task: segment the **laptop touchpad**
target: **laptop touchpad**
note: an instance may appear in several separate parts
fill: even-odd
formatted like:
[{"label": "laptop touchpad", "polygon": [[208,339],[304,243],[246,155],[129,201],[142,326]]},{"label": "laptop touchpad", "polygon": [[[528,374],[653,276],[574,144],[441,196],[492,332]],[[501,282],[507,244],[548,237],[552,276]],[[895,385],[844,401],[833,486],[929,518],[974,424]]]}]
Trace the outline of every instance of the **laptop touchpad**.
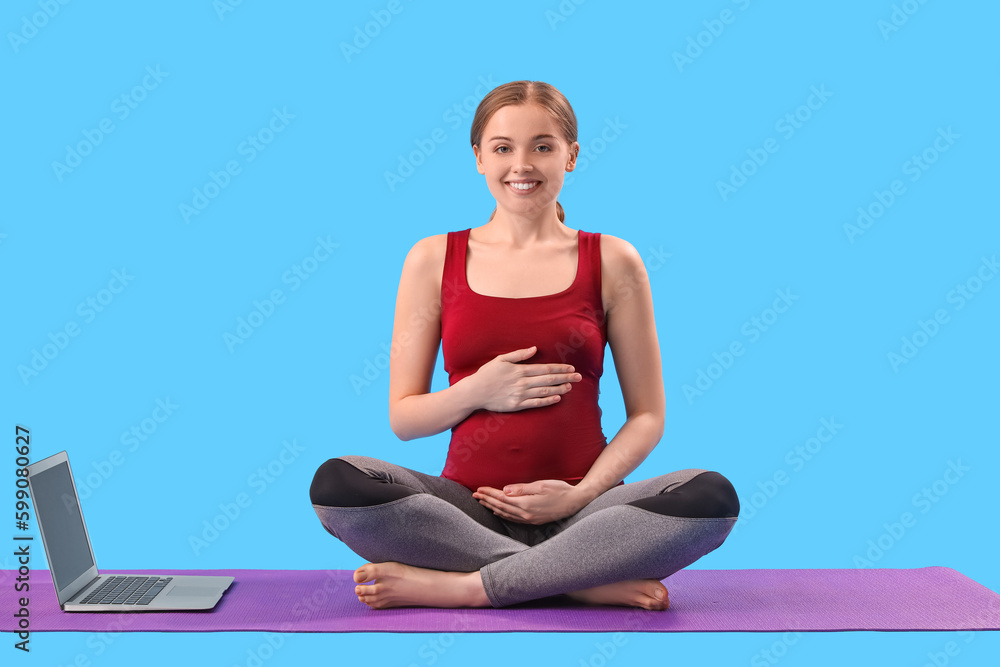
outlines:
[{"label": "laptop touchpad", "polygon": [[167,596],[176,596],[195,597],[208,596],[217,592],[218,588],[199,586],[186,586],[178,585],[171,589],[167,594]]}]

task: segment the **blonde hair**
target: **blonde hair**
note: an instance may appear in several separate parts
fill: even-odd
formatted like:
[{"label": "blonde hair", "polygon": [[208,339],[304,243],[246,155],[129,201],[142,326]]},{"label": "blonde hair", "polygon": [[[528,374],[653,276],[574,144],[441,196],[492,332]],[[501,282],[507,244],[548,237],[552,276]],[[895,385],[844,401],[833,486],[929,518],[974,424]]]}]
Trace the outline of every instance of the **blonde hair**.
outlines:
[{"label": "blonde hair", "polygon": [[[566,141],[571,144],[577,141],[577,122],[575,114],[569,102],[562,93],[550,84],[538,81],[521,80],[500,85],[488,93],[480,102],[473,118],[470,135],[472,147],[480,146],[483,133],[488,122],[499,109],[509,105],[537,104],[549,112],[556,122]],[[557,215],[561,223],[565,221],[565,213],[560,203],[556,201]],[[489,218],[492,220],[496,213],[496,207]]]}]

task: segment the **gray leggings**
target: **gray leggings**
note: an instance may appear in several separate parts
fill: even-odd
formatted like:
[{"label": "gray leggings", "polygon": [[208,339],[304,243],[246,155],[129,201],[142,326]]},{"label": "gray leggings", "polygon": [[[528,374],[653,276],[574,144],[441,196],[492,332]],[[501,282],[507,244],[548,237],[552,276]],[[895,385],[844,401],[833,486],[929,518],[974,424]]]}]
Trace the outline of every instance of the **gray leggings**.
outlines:
[{"label": "gray leggings", "polygon": [[324,528],[364,559],[374,563],[394,561],[425,568],[464,572],[480,571],[486,594],[494,608],[629,579],[663,579],[719,547],[737,522],[739,497],[727,479],[714,471],[687,469],[611,488],[570,517],[540,525],[517,523],[497,516],[473,498],[470,490],[457,482],[365,456],[342,456],[325,462],[316,473],[310,492],[313,506]]}]

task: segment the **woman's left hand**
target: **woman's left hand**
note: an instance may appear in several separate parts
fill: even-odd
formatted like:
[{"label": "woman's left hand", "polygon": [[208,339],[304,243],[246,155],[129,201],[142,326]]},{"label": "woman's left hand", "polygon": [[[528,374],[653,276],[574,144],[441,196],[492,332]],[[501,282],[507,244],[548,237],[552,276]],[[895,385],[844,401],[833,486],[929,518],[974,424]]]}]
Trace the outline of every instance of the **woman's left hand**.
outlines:
[{"label": "woman's left hand", "polygon": [[473,495],[481,504],[503,518],[516,522],[537,525],[546,523],[570,516],[579,511],[587,502],[576,487],[562,480],[543,480],[527,483],[506,485],[503,490],[490,487],[479,487]]}]

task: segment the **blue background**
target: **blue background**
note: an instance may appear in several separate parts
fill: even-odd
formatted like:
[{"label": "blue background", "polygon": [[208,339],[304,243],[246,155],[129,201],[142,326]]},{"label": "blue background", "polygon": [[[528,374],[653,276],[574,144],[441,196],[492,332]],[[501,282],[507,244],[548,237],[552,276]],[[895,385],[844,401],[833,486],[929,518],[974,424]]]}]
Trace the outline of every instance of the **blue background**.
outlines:
[{"label": "blue background", "polygon": [[[631,480],[691,466],[721,470],[740,490],[744,514],[725,546],[694,564],[699,568],[949,567],[1000,591],[991,518],[996,486],[999,280],[982,280],[1000,249],[996,202],[996,3],[715,1],[675,3],[434,3],[369,1],[358,3],[56,3],[16,0],[3,8],[5,113],[4,210],[0,231],[3,313],[3,423],[30,427],[34,460],[68,449],[101,568],[355,568],[364,562],[321,528],[306,494],[315,467],[331,456],[358,452],[437,474],[443,465],[449,434],[403,443],[388,429],[386,356],[402,259],[419,238],[484,224],[494,206],[468,142],[472,111],[488,88],[519,78],[551,82],[569,98],[578,117],[584,158],[560,195],[569,227],[624,237],[644,257],[652,286],[668,406],[665,436]],[[474,659],[585,664],[611,634],[458,635],[444,653],[427,651],[432,635],[287,635],[268,665],[351,658],[384,664],[463,665]],[[107,646],[82,633],[36,634],[24,661],[61,666],[83,655],[97,665],[150,663],[147,647],[172,665],[182,654],[205,664],[245,664],[265,634],[119,635]],[[832,633],[802,635],[781,664],[923,664],[956,633]],[[756,665],[782,634],[627,635],[615,658]],[[605,432],[612,437],[625,417],[610,353],[601,394]],[[252,500],[229,526],[199,548],[191,541],[243,492]],[[954,662],[981,666],[1000,649],[997,633],[978,633]],[[225,340],[276,289],[284,298],[239,345]],[[798,298],[775,321],[768,312],[780,289]],[[726,368],[710,366],[736,340],[746,351]],[[308,263],[320,240],[338,245],[325,262]],[[843,426],[825,443],[814,440],[824,418]],[[876,204],[896,179],[906,189],[881,211]],[[715,376],[701,395],[685,394],[701,371]],[[897,539],[888,529],[908,511],[915,521]],[[298,448],[290,462],[273,465],[287,440]],[[854,232],[859,206],[880,215]],[[448,386],[439,355],[433,390]],[[903,364],[904,337],[920,345]],[[176,406],[157,423],[157,400]],[[144,440],[122,440],[131,428],[144,429]],[[940,309],[948,320],[936,328],[927,324]],[[314,269],[296,284],[295,266]],[[234,160],[239,173],[218,176]],[[959,302],[958,285],[975,297]]]}]

